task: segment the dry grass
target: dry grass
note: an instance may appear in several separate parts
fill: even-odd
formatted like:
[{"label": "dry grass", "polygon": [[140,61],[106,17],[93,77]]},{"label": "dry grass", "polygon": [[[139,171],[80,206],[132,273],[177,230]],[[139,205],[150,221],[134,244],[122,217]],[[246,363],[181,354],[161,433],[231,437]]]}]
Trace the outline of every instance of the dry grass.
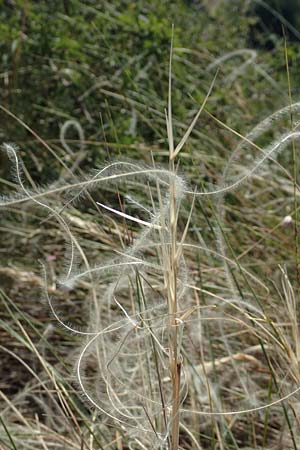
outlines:
[{"label": "dry grass", "polygon": [[[283,449],[300,447],[299,422],[299,335],[297,301],[297,229],[292,228],[298,209],[297,163],[295,153],[299,136],[299,104],[290,104],[271,115],[243,137],[217,118],[217,124],[238,140],[226,164],[216,153],[211,158],[217,162],[205,182],[194,184],[196,170],[182,176],[180,162],[189,156],[184,151],[198,119],[213,95],[215,77],[202,105],[184,130],[181,138],[174,138],[176,121],[172,119],[171,49],[168,103],[166,118],[169,151],[151,152],[148,164],[127,160],[111,163],[91,173],[74,174],[83,151],[83,134],[75,169],[65,168],[65,179],[39,190],[24,168],[17,148],[9,143],[4,146],[15,170],[15,185],[20,190],[16,196],[3,198],[1,206],[8,214],[1,227],[8,232],[8,243],[15,253],[16,266],[4,265],[0,271],[3,288],[1,292],[1,426],[0,445],[5,449],[161,449]],[[16,264],[27,252],[33,259],[46,261],[45,277],[41,276],[37,264],[29,271]],[[293,163],[284,168],[280,157],[293,142]],[[62,131],[62,146],[66,149],[66,140]],[[39,138],[40,144],[50,146]]]}]

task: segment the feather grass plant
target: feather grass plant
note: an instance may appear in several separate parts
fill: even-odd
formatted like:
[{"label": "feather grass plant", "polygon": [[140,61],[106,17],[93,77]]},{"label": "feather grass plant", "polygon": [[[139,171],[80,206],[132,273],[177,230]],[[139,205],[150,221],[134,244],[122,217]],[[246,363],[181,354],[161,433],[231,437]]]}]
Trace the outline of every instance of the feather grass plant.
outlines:
[{"label": "feather grass plant", "polygon": [[[199,450],[202,446],[188,426],[194,420],[211,420],[217,442],[212,447],[227,448],[222,436],[227,435],[231,448],[240,448],[231,430],[230,418],[242,415],[262,414],[270,408],[283,406],[295,450],[298,446],[285,402],[299,393],[299,328],[295,319],[297,307],[294,292],[285,269],[281,268],[282,296],[285,300],[291,326],[283,327],[280,322],[273,319],[261,300],[262,294],[269,295],[269,289],[263,281],[242,266],[229,243],[223,225],[225,195],[256,177],[267,164],[276,161],[277,155],[300,137],[299,121],[295,121],[291,130],[280,135],[267,147],[261,148],[258,142],[261,136],[288,114],[300,112],[299,103],[292,104],[271,115],[251,131],[234,150],[224,170],[220,183],[206,189],[189,187],[180,169],[180,155],[213,90],[217,74],[213,79],[204,101],[180,140],[175,144],[172,113],[172,42],[169,65],[168,105],[165,115],[169,148],[167,168],[159,167],[153,157],[151,167],[131,161],[116,161],[80,178],[69,179],[41,189],[28,189],[23,178],[23,164],[16,146],[7,143],[3,146],[15,170],[15,179],[20,191],[16,196],[2,198],[0,205],[5,208],[29,202],[44,210],[62,229],[66,240],[65,273],[61,274],[58,285],[61,291],[70,291],[85,283],[90,287],[90,309],[87,329],[78,329],[59,314],[58,301],[50,292],[48,268],[44,268],[45,296],[54,317],[64,329],[81,337],[83,342],[76,358],[75,370],[78,385],[88,403],[111,425],[117,426],[126,437],[129,449],[184,449],[180,441],[181,432]],[[71,230],[67,207],[84,199],[99,187],[125,191],[128,199],[138,212],[135,216],[101,201],[94,202],[99,209],[126,223],[130,222],[142,228],[131,244],[116,252],[115,258],[92,265],[83,246]],[[218,246],[216,250],[186,242],[195,203],[200,198],[216,198],[213,207]],[[214,285],[210,288],[198,284],[190,277],[185,254],[200,252],[222,262],[224,283],[223,292]],[[259,152],[242,171],[234,164],[240,154],[250,147]],[[54,375],[18,321],[27,345],[38,357],[52,381],[56,383]],[[184,198],[189,198],[189,210],[184,225],[179,226]],[[66,149],[65,132],[70,125],[74,126],[82,138],[84,131],[75,123],[68,121],[62,129],[62,140]],[[145,193],[147,200],[142,204],[130,191],[131,186]],[[227,366],[232,380],[220,379],[219,369]],[[204,333],[211,323],[218,337],[208,338]],[[3,418],[2,425],[12,446],[17,448]],[[238,343],[236,338],[241,329],[245,337]],[[209,344],[216,353],[208,360]],[[59,206],[56,201],[58,194],[62,198]],[[5,298],[5,304],[12,308],[9,299]],[[104,277],[105,289],[100,284]]]}]

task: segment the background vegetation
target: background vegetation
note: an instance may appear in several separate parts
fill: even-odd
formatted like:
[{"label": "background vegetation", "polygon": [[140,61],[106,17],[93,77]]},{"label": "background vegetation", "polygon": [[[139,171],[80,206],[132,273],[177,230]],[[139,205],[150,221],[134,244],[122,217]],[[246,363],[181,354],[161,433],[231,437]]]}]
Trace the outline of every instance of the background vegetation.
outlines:
[{"label": "background vegetation", "polygon": [[[238,0],[224,1],[119,1],[110,2],[66,0],[37,1],[29,0],[1,0],[0,4],[1,110],[0,141],[17,143],[23,161],[26,184],[34,190],[37,186],[70,182],[107,161],[130,159],[151,165],[152,157],[163,165],[167,162],[168,150],[165,116],[168,88],[168,65],[172,28],[175,23],[172,98],[176,142],[182,136],[205,97],[217,69],[218,73],[210,98],[181,154],[180,169],[190,185],[204,190],[222,182],[222,174],[234,149],[254,127],[277,110],[288,106],[287,113],[272,121],[262,135],[254,138],[257,145],[263,148],[298,126],[300,107],[288,108],[299,99],[299,24],[293,12],[279,4]],[[60,290],[57,280],[63,269],[65,245],[63,233],[54,219],[29,203],[8,206],[1,210],[0,241],[1,320],[0,449],[116,449],[141,448],[126,435],[125,430],[95,412],[82,398],[74,376],[73,365],[79,340],[58,326],[41,297],[45,287],[39,261],[46,261],[50,276],[48,291],[59,299],[59,308],[65,319],[81,327],[89,314],[88,283],[67,292]],[[267,403],[292,391],[300,380],[297,303],[300,284],[296,226],[298,199],[297,142],[268,162],[254,177],[226,196],[224,207],[211,199],[197,200],[189,229],[189,243],[202,245],[204,252],[187,252],[186,259],[191,279],[204,290],[198,295],[205,306],[209,301],[203,291],[230,298],[226,272],[221,261],[211,256],[207,249],[219,251],[218,222],[226,242],[226,254],[261,280],[267,290],[260,286],[255,294],[264,305],[266,318],[276,329],[287,358],[271,355],[272,372],[257,348],[245,338],[236,325],[225,332],[235,337],[234,352],[240,355],[239,371],[254,375],[251,393]],[[287,402],[261,412],[215,418],[191,417],[184,422],[180,434],[180,449],[300,449],[299,399],[296,395]],[[107,184],[86,200],[71,205],[66,214],[71,228],[92,262],[103,261],[133,241],[139,228],[130,222],[118,220],[95,206],[94,200],[135,213],[134,207],[127,198],[128,186],[118,186],[118,192]],[[221,361],[214,374],[213,385],[225,385],[227,403],[224,408],[230,410],[240,409],[238,389],[230,386],[236,370],[220,360],[225,355],[221,336],[216,334],[214,326],[208,326],[200,344],[207,362]],[[229,181],[246,172],[260,154],[257,148],[246,144],[237,155]],[[17,190],[9,159],[3,151],[0,158],[1,191],[6,195]],[[236,284],[243,299],[254,294],[238,272]],[[187,199],[178,227],[184,229],[190,206]],[[142,204],[145,194],[133,185],[129,189]],[[283,271],[288,274],[290,282],[285,285]],[[282,16],[286,38],[284,43],[281,25]],[[193,392],[186,405],[192,405]],[[104,287],[108,280],[102,280],[99,287]]]}]

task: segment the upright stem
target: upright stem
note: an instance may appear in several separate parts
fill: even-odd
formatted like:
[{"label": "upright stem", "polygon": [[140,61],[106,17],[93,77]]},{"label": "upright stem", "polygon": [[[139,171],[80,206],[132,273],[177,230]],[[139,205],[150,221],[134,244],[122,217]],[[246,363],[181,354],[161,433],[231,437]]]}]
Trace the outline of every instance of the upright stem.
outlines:
[{"label": "upright stem", "polygon": [[[176,189],[175,176],[170,184],[169,232],[170,245],[166,253],[168,256],[168,264],[166,277],[167,287],[167,292],[169,320],[169,331],[170,367],[172,386],[171,434],[170,435],[170,450],[178,450],[179,440],[179,428],[180,388],[181,366],[178,343],[178,331],[179,321],[177,315],[177,282],[178,260],[177,237],[177,215],[178,205]],[[168,112],[166,113],[169,150],[169,170],[175,175],[175,161],[176,154],[174,151],[173,126],[172,121],[172,103],[171,99],[172,85],[172,62],[174,26],[172,26],[172,34],[170,54],[169,69],[168,104]]]},{"label": "upright stem", "polygon": [[[172,384],[172,405],[171,418],[172,422],[171,429],[171,450],[177,450],[179,442],[179,418],[180,396],[180,388],[181,366],[180,356],[178,353],[178,333],[177,300],[177,273],[178,267],[177,236],[177,211],[176,188],[175,182],[173,181],[170,188],[170,216],[169,220],[171,245],[169,257],[170,257],[169,263],[168,286],[168,299],[170,323],[170,364]],[[170,170],[175,173],[174,159],[170,163]]]}]

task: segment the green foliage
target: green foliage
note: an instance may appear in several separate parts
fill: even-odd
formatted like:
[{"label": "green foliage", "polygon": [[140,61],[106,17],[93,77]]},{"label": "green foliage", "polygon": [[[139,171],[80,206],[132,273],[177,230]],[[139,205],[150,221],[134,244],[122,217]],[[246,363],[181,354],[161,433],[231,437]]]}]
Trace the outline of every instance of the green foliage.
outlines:
[{"label": "green foliage", "polygon": [[[164,135],[164,120],[158,120],[157,110],[162,116],[166,102],[167,82],[167,65],[171,32],[171,23],[175,24],[175,47],[195,50],[195,54],[187,55],[178,51],[178,58],[174,62],[174,93],[175,115],[180,121],[196,105],[188,95],[193,96],[199,103],[203,99],[212,75],[206,72],[206,67],[213,57],[240,47],[246,47],[251,17],[243,16],[237,22],[233,13],[238,7],[239,2],[232,2],[230,7],[221,5],[215,16],[210,18],[205,10],[195,3],[183,2],[139,1],[99,2],[91,0],[82,1],[72,0],[44,2],[36,1],[2,1],[0,33],[0,46],[4,87],[1,94],[1,104],[22,119],[45,139],[57,138],[60,128],[66,119],[79,119],[87,139],[113,142],[117,139],[120,144],[146,143],[152,145],[162,140]],[[27,132],[9,117],[2,114],[2,138],[24,143],[31,139]],[[104,156],[98,151],[90,152],[90,158],[94,161]],[[192,83],[186,83],[187,63],[190,67]],[[217,86],[216,96],[222,96],[222,90]],[[99,119],[101,115],[103,123],[102,130]],[[53,177],[55,173],[55,162],[53,162]]]}]

